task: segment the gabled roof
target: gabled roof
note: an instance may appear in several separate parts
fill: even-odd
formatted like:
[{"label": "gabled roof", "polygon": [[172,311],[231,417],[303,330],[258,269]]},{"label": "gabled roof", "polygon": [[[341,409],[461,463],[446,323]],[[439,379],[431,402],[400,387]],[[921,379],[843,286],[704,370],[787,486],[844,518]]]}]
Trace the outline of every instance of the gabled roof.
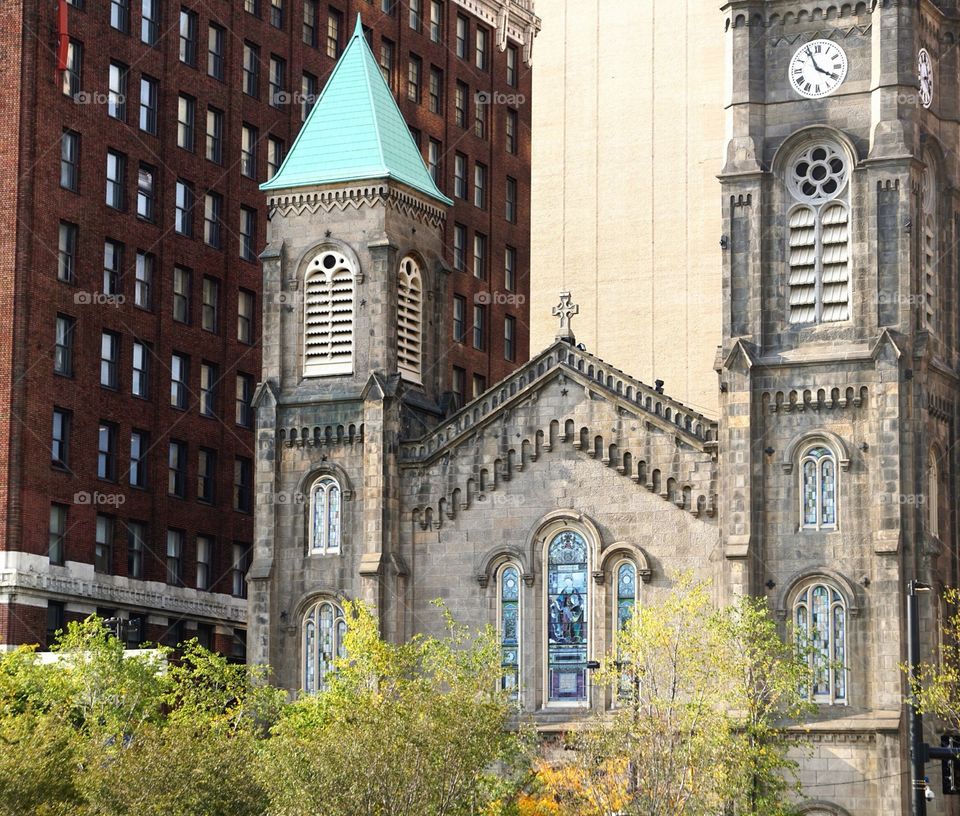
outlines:
[{"label": "gabled roof", "polygon": [[261,190],[272,191],[297,187],[375,179],[394,179],[443,204],[452,205],[452,201],[440,192],[429,173],[407,125],[367,43],[358,15],[356,28],[328,81],[275,177],[259,186]]}]

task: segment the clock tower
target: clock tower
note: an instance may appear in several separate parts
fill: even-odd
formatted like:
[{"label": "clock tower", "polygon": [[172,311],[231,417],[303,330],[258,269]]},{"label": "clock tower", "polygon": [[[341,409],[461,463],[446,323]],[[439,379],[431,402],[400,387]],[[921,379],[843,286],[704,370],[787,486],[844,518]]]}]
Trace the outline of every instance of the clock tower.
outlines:
[{"label": "clock tower", "polygon": [[[843,2],[734,0],[723,7],[728,45],[728,139],[722,176],[724,339],[717,365],[721,383],[720,459],[721,483],[720,517],[728,591],[765,594],[783,623],[785,637],[799,628],[812,638],[815,650],[813,755],[798,761],[816,814],[908,813],[909,754],[903,713],[905,642],[904,597],[907,581],[917,578],[939,589],[958,584],[956,504],[958,371],[957,257],[958,203],[957,41],[960,25],[953,2]],[[934,591],[922,612],[933,632],[939,611]],[[922,644],[925,658],[936,659],[934,637]],[[937,801],[930,813],[956,812]],[[935,791],[939,768],[927,767]]]}]

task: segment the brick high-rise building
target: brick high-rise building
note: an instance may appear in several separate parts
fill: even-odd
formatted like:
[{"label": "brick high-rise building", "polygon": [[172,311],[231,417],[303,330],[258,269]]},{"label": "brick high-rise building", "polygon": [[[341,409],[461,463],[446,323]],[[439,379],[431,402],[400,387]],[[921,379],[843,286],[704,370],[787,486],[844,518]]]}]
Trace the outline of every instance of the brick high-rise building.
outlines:
[{"label": "brick high-rise building", "polygon": [[437,184],[455,201],[445,232],[445,262],[451,267],[449,311],[464,329],[441,361],[445,386],[464,400],[527,359],[531,46],[539,26],[531,0],[302,0],[220,0],[214,4],[155,0],[14,2],[0,20],[5,93],[0,101],[0,187],[7,202],[0,237],[0,585],[0,644],[43,642],[65,621],[95,612],[140,620],[128,638],[172,641],[191,635],[240,657],[245,650],[245,575],[252,535],[253,438],[250,400],[260,375],[261,263],[267,216],[258,186],[275,172],[345,44],[357,15]]}]

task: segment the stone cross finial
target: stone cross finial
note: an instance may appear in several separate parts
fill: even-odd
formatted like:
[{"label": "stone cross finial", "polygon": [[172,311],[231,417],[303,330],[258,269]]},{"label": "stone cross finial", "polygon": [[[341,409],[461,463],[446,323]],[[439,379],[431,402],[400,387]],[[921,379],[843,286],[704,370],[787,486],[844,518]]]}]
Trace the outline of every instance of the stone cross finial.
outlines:
[{"label": "stone cross finial", "polygon": [[552,309],[552,314],[560,318],[560,330],[556,337],[557,340],[563,340],[572,344],[575,343],[575,338],[571,328],[571,318],[579,313],[579,306],[571,302],[571,293],[567,291],[560,293],[560,304]]}]

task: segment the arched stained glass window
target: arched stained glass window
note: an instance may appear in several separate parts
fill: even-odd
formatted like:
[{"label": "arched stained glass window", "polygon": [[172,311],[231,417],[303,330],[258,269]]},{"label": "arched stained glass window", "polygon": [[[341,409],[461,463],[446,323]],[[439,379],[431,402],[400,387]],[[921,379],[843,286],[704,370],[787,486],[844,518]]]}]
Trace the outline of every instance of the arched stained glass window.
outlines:
[{"label": "arched stained glass window", "polygon": [[567,530],[556,535],[549,544],[547,553],[548,701],[574,703],[585,702],[587,697],[588,593],[588,549],[586,540],[578,532]]},{"label": "arched stained glass window", "polygon": [[929,455],[928,480],[927,490],[928,530],[930,535],[940,538],[939,519],[939,491],[940,478],[937,451],[931,448]]},{"label": "arched stained glass window", "polygon": [[342,491],[337,481],[333,477],[323,476],[315,482],[310,493],[309,515],[310,521],[310,552],[315,553],[336,553],[340,552],[341,512]]},{"label": "arched stained glass window", "polygon": [[808,693],[812,701],[820,703],[847,703],[846,662],[846,612],[844,598],[835,588],[823,583],[815,583],[800,591],[794,603],[794,619],[798,642],[808,655],[811,680]]},{"label": "arched stained glass window", "polygon": [[802,527],[809,529],[835,529],[837,525],[837,483],[836,460],[832,452],[824,446],[814,446],[805,451],[800,461],[801,479],[801,503]]},{"label": "arched stained glass window", "polygon": [[520,577],[518,569],[510,564],[501,569],[499,586],[500,606],[500,635],[503,676],[502,687],[510,691],[515,699],[519,694],[520,663]]},{"label": "arched stained glass window", "polygon": [[[614,638],[627,626],[635,611],[637,599],[636,578],[636,568],[633,562],[625,561],[619,564],[616,571],[616,604]],[[620,665],[621,674],[619,684],[619,694],[621,698],[627,698],[631,694],[633,683],[633,673],[630,666]],[[617,651],[617,660],[621,659],[619,645]]]},{"label": "arched stained glass window", "polygon": [[314,693],[326,689],[326,679],[334,669],[334,661],[345,656],[343,642],[346,629],[345,619],[341,608],[333,602],[324,600],[315,604],[308,609],[303,621],[303,690],[308,693]]}]

